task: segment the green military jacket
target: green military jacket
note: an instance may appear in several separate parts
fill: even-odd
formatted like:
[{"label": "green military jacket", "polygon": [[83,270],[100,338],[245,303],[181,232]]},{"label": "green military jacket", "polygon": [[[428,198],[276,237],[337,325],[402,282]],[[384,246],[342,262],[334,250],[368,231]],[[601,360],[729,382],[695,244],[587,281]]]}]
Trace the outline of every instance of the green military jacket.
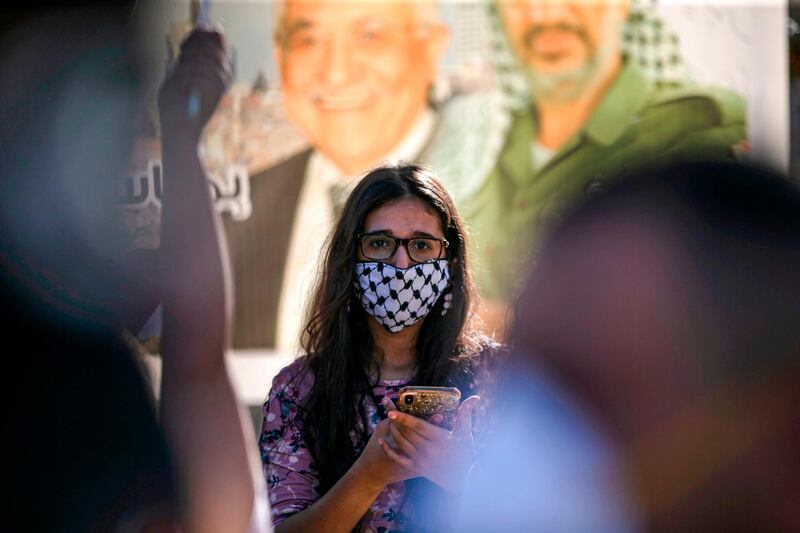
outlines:
[{"label": "green military jacket", "polygon": [[658,89],[651,85],[634,66],[625,67],[582,129],[541,167],[532,160],[532,143],[536,136],[536,116],[532,108],[517,113],[512,117],[508,135],[493,169],[476,192],[461,201],[460,210],[470,229],[474,272],[482,296],[511,302],[517,295],[520,282],[532,262],[538,245],[549,227],[589,193],[621,172],[630,170],[641,164],[705,158],[734,158],[734,148],[747,138],[743,99],[730,91],[691,86]]}]

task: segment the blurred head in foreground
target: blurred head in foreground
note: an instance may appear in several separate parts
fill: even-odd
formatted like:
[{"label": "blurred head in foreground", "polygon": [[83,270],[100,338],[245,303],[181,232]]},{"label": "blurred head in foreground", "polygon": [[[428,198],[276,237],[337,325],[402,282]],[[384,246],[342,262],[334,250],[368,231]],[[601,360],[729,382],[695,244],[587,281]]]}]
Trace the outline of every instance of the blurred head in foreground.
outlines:
[{"label": "blurred head in foreground", "polygon": [[176,501],[173,473],[165,439],[157,423],[151,390],[114,320],[119,280],[120,234],[114,233],[119,215],[113,202],[116,185],[128,165],[138,98],[138,76],[130,40],[132,2],[107,2],[95,8],[87,1],[79,6],[31,5],[3,9],[0,38],[0,63],[7,74],[0,79],[0,202],[0,333],[7,348],[5,371],[11,386],[5,388],[11,416],[10,486],[15,494],[10,530],[47,531],[158,531],[167,527]]},{"label": "blurred head in foreground", "polygon": [[[633,529],[694,531],[727,530],[787,531],[800,529],[800,454],[800,245],[800,191],[795,184],[767,170],[728,163],[700,163],[641,172],[596,195],[579,208],[551,235],[523,293],[513,343],[519,377],[509,396],[508,409],[489,461],[498,461],[516,448],[525,458],[510,477],[519,480],[555,473],[549,481],[551,506],[570,509],[563,516],[578,521],[597,508],[573,503],[588,492],[586,500],[611,514],[593,530]],[[532,494],[517,496],[529,519],[538,508]],[[540,438],[554,442],[551,456],[536,457]],[[501,464],[478,468],[503,472]]]},{"label": "blurred head in foreground", "polygon": [[3,177],[0,198],[0,233],[5,257],[36,287],[59,301],[79,300],[102,314],[113,313],[122,257],[122,221],[115,200],[119,180],[128,171],[139,100],[139,69],[133,34],[133,2],[118,1],[94,5],[90,1],[71,6],[52,4],[4,8],[0,48],[0,62],[5,72],[14,72],[0,81],[0,167]]}]

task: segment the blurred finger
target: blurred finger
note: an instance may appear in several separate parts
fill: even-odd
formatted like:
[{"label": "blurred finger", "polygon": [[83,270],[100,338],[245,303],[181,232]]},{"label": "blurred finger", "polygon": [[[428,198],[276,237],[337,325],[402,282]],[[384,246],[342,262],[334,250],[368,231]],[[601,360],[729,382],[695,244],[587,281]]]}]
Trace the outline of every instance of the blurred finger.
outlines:
[{"label": "blurred finger", "polygon": [[439,440],[447,435],[448,431],[421,419],[399,411],[391,411],[388,416],[399,424],[401,430],[406,429],[415,432],[423,438],[427,440]]},{"label": "blurred finger", "polygon": [[225,50],[215,46],[203,46],[195,49],[189,49],[181,54],[179,60],[180,64],[187,64],[195,62],[200,62],[206,64],[218,65],[222,66],[229,65],[231,62]]},{"label": "blurred finger", "polygon": [[206,70],[198,68],[191,70],[182,68],[179,79],[179,90],[186,94],[193,90],[202,93],[204,99],[215,102],[221,98],[227,91],[230,84],[223,74],[217,73],[211,73]]},{"label": "blurred finger", "polygon": [[406,455],[413,458],[416,454],[416,447],[400,430],[395,424],[389,424],[389,432],[395,445],[394,447],[401,451]]},{"label": "blurred finger", "polygon": [[386,397],[384,397],[381,401],[382,404],[387,413],[391,411],[393,411],[397,410],[396,406],[395,405],[390,398]]},{"label": "blurred finger", "polygon": [[215,29],[205,28],[196,28],[191,31],[181,44],[181,51],[188,48],[201,45],[205,43],[212,43],[218,46],[224,46],[225,42],[224,36],[222,32]]},{"label": "blurred finger", "polygon": [[187,40],[181,45],[180,54],[185,57],[195,55],[200,51],[223,52],[227,49],[226,48],[222,41],[219,41],[211,39],[196,39],[191,41]]},{"label": "blurred finger", "polygon": [[232,77],[232,71],[222,64],[202,60],[198,60],[180,64],[175,73],[183,78],[191,76],[194,77],[214,79],[227,83]]},{"label": "blurred finger", "polygon": [[456,422],[454,431],[463,434],[470,434],[472,431],[472,413],[474,409],[480,402],[480,397],[476,395],[472,395],[462,402],[458,409]]},{"label": "blurred finger", "polygon": [[386,457],[401,466],[409,470],[413,464],[413,461],[408,457],[400,453],[393,448],[383,439],[379,439],[379,443]]}]

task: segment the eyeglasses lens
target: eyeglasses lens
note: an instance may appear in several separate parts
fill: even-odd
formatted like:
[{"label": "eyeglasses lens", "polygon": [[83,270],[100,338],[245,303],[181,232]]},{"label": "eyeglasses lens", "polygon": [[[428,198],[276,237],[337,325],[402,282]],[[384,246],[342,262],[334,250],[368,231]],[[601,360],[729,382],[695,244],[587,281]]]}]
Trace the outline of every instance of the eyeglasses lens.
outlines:
[{"label": "eyeglasses lens", "polygon": [[[395,238],[378,234],[376,235],[364,235],[361,239],[361,246],[362,252],[366,258],[374,260],[385,260],[391,258],[395,253],[398,242]],[[422,238],[414,238],[407,241],[406,248],[410,258],[417,263],[435,260],[440,258],[442,243],[436,239]]]}]

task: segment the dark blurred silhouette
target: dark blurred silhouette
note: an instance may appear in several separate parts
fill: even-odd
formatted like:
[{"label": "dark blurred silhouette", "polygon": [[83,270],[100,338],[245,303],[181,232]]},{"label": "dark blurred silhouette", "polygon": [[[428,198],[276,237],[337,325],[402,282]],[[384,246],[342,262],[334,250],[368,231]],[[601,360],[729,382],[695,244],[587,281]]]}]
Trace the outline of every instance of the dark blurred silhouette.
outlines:
[{"label": "dark blurred silhouette", "polygon": [[138,96],[138,68],[130,50],[129,21],[132,3],[108,3],[101,7],[86,4],[76,7],[31,4],[26,7],[2,8],[0,107],[0,232],[2,271],[2,338],[6,347],[6,400],[11,419],[7,460],[11,466],[11,531],[63,531],[158,530],[169,527],[177,508],[177,490],[167,442],[157,422],[153,394],[117,320],[121,233],[115,234],[114,187],[127,166]]},{"label": "dark blurred silhouette", "polygon": [[[114,202],[117,185],[130,161],[139,98],[141,64],[134,51],[133,2],[82,3],[66,6],[33,3],[24,7],[2,8],[0,43],[0,239],[0,327],[6,356],[4,393],[11,423],[5,425],[10,447],[5,459],[11,464],[9,519],[3,521],[8,531],[174,531],[179,524],[185,531],[269,530],[268,510],[251,430],[240,417],[223,359],[224,320],[207,330],[211,347],[204,350],[181,344],[183,330],[173,324],[168,328],[172,347],[164,352],[161,405],[163,428],[159,425],[152,390],[121,319],[126,303],[121,297],[126,275],[121,215]],[[171,235],[180,230],[187,214],[174,199],[189,180],[175,175],[169,198]],[[185,251],[175,246],[165,252],[170,266],[179,266]],[[212,291],[224,285],[217,269],[200,285]],[[174,310],[187,296],[180,286],[165,297]],[[203,328],[192,313],[182,317],[181,328]],[[221,257],[214,234],[194,236],[205,241]],[[202,427],[205,438],[192,440]],[[193,212],[206,212],[201,204]]]},{"label": "dark blurred silhouette", "polygon": [[[483,513],[503,520],[507,530],[546,528],[599,531],[800,531],[800,253],[800,192],[795,184],[770,170],[730,163],[699,163],[640,172],[595,195],[563,222],[548,239],[519,303],[519,321],[514,333],[514,373],[509,385],[503,425],[484,460],[476,466],[465,499],[465,530],[481,531]],[[502,510],[493,505],[500,500],[485,484],[490,480],[502,487]],[[536,500],[545,491],[548,501]]]}]

